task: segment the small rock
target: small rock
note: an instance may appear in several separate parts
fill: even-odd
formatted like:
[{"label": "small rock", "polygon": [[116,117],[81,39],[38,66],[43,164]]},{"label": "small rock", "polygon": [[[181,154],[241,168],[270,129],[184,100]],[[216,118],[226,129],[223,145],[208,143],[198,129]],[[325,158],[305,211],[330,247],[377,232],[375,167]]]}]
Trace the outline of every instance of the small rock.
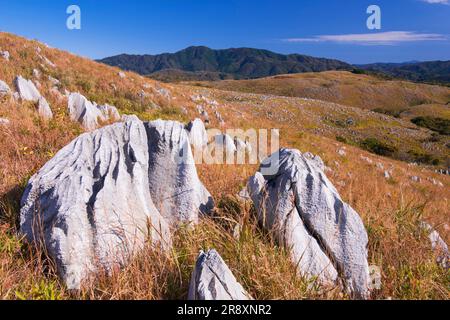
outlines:
[{"label": "small rock", "polygon": [[425,222],[421,222],[420,226],[421,226],[423,230],[427,232],[431,245],[432,250],[436,252],[438,256],[437,257],[436,262],[444,268],[450,268],[450,253],[447,245],[440,235],[432,226]]},{"label": "small rock", "polygon": [[9,95],[11,92],[10,88],[5,82],[0,80],[0,97],[2,96]]},{"label": "small rock", "polygon": [[0,118],[0,125],[4,125],[6,126],[10,124],[10,120],[5,118]]},{"label": "small rock", "polygon": [[220,256],[215,250],[211,250],[206,253],[202,251],[199,256],[190,282],[188,298],[190,300],[210,300],[214,301],[219,300],[252,300],[249,295],[238,282],[226,264]]},{"label": "small rock", "polygon": [[10,55],[11,54],[7,51],[0,51],[0,56],[6,60],[7,61],[9,61]]},{"label": "small rock", "polygon": [[123,79],[126,78],[126,74],[124,72],[120,71],[119,73],[118,71],[118,76]]},{"label": "small rock", "polygon": [[38,103],[37,109],[39,114],[43,119],[48,120],[53,118],[53,114],[48,103],[44,97],[40,97]]},{"label": "small rock", "polygon": [[20,97],[22,100],[29,101],[38,102],[41,97],[41,95],[32,81],[24,79],[23,77],[19,76],[17,76],[15,80],[16,87]]},{"label": "small rock", "polygon": [[192,121],[187,125],[186,130],[188,131],[189,139],[190,143],[196,148],[202,149],[203,148],[207,145],[208,141],[208,134],[207,134],[205,126],[202,120],[197,118],[193,121]]},{"label": "small rock", "polygon": [[98,126],[98,119],[102,119],[104,115],[94,104],[78,93],[71,93],[68,99],[68,108],[70,117],[72,121],[79,122],[86,130],[90,131],[95,130]]},{"label": "small rock", "polygon": [[341,156],[343,157],[346,156],[346,151],[342,148],[338,150],[337,153]]}]

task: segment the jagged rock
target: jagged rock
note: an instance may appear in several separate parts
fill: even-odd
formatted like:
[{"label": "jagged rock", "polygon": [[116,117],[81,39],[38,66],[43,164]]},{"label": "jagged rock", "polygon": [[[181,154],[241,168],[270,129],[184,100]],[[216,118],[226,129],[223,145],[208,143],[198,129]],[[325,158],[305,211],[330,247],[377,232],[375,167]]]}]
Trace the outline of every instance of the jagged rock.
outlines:
[{"label": "jagged rock", "polygon": [[419,183],[421,182],[421,178],[417,176],[412,176],[410,177],[411,181],[418,183]]},{"label": "jagged rock", "polygon": [[151,195],[156,207],[165,219],[172,225],[183,223],[197,223],[199,213],[207,213],[213,208],[214,204],[210,194],[199,180],[187,133],[183,125],[180,122],[156,120],[145,124],[149,140],[149,179]]},{"label": "jagged rock", "polygon": [[444,268],[450,268],[450,253],[447,245],[438,232],[429,224],[425,222],[421,222],[420,226],[423,230],[427,232],[431,245],[432,250],[437,253],[437,257],[436,262]]},{"label": "jagged rock", "polygon": [[45,98],[41,97],[40,97],[38,101],[38,105],[37,107],[39,115],[43,118],[47,120],[53,118],[53,114],[48,103]]},{"label": "jagged rock", "polygon": [[69,289],[78,289],[91,273],[101,268],[109,271],[116,266],[124,266],[132,255],[142,248],[150,236],[151,242],[167,248],[171,245],[170,226],[178,222],[197,222],[199,212],[207,212],[212,206],[212,199],[198,178],[186,133],[181,123],[167,121],[142,122],[134,116],[127,116],[124,122],[114,124],[92,132],[81,135],[64,148],[36,174],[30,179],[22,199],[20,230],[28,240],[43,244],[55,262],[62,277]]},{"label": "jagged rock", "polygon": [[117,121],[121,119],[120,115],[117,109],[113,106],[107,104],[99,106],[95,103],[89,101],[85,97],[78,93],[70,93],[68,100],[68,107],[70,116],[72,121],[76,121],[80,123],[86,130],[91,131],[96,129],[99,124],[99,120],[105,122],[110,120]]},{"label": "jagged rock", "polygon": [[320,170],[324,171],[325,169],[325,165],[323,161],[320,156],[312,154],[313,153],[307,152],[302,155],[311,161],[311,162],[317,166]]},{"label": "jagged rock", "polygon": [[19,95],[21,99],[28,101],[38,102],[41,97],[41,95],[32,81],[24,79],[23,77],[19,76],[17,76],[15,80],[15,84]]},{"label": "jagged rock", "polygon": [[5,95],[9,95],[11,92],[10,88],[5,82],[0,80],[0,97]]},{"label": "jagged rock", "polygon": [[390,172],[388,171],[384,171],[384,175],[385,179],[390,179],[392,177]]},{"label": "jagged rock", "polygon": [[10,120],[5,118],[0,118],[0,125],[5,125],[5,126],[10,124]]},{"label": "jagged rock", "polygon": [[226,264],[217,252],[216,250],[211,250],[206,253],[202,251],[199,256],[193,273],[191,278],[188,297],[189,300],[249,300],[253,299],[249,295],[238,282]]},{"label": "jagged rock", "polygon": [[103,116],[102,112],[91,102],[79,93],[70,93],[68,100],[68,108],[70,117],[72,121],[76,121],[80,123],[86,130],[90,131],[95,130],[98,126],[98,119],[101,119]]},{"label": "jagged rock", "polygon": [[[317,164],[303,155],[298,150],[282,149],[263,162],[259,171],[249,180],[248,189],[258,214],[259,221],[265,228],[274,232],[279,243],[291,249],[291,256],[294,264],[298,266],[300,275],[311,277],[316,277],[322,284],[335,284],[340,277],[347,290],[354,298],[369,298],[369,271],[367,259],[367,250],[368,236],[359,215],[347,204],[342,201],[337,191]],[[266,172],[270,164],[277,170]]]},{"label": "jagged rock", "polygon": [[36,174],[30,180],[22,199],[20,230],[29,240],[44,244],[49,253],[54,260],[62,277],[69,289],[78,289],[91,272],[101,267],[109,271],[115,266],[123,266],[132,255],[143,246],[149,235],[153,242],[166,247],[170,245],[170,237],[167,224],[153,204],[149,189],[148,170],[149,166],[148,140],[145,125],[136,118],[130,117],[127,122],[115,124],[90,133],[83,134],[65,147]]},{"label": "jagged rock", "polygon": [[123,79],[124,78],[126,78],[126,74],[124,72],[120,72],[118,73],[119,77]]},{"label": "jagged rock", "polygon": [[186,130],[188,131],[189,139],[190,143],[196,148],[202,148],[206,146],[208,142],[208,134],[207,134],[205,126],[202,120],[198,118],[196,118],[196,119],[192,121],[187,125]]}]

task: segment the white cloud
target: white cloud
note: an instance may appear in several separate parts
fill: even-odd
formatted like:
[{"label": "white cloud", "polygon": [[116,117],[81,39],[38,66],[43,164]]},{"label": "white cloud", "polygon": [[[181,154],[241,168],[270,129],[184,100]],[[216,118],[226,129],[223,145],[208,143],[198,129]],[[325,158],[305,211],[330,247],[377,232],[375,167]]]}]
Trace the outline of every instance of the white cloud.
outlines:
[{"label": "white cloud", "polygon": [[[444,41],[449,39],[445,36],[440,34],[430,33],[419,33],[407,31],[392,31],[390,32],[371,33],[363,34],[354,34],[332,35],[322,35],[309,38],[294,38],[284,39],[283,41],[292,43],[303,42],[324,42],[347,43],[369,45],[390,45],[400,43],[427,41]],[[439,1],[437,0],[429,0],[432,1]]]},{"label": "white cloud", "polygon": [[445,4],[450,5],[449,0],[422,0],[420,1],[425,2],[431,4]]}]

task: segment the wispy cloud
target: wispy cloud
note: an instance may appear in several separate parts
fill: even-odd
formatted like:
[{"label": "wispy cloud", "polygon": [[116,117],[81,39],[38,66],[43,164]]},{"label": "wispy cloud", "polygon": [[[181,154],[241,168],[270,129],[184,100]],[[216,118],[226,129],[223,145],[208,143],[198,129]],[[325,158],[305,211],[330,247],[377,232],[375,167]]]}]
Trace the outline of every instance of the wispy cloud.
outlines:
[{"label": "wispy cloud", "polygon": [[[392,31],[386,32],[360,34],[327,35],[321,35],[308,38],[295,38],[283,39],[283,41],[292,43],[305,42],[328,42],[343,43],[369,45],[391,45],[400,43],[430,41],[443,41],[448,40],[447,36],[441,34],[429,33],[419,33],[407,31]],[[439,1],[437,0],[428,0],[431,1]]]},{"label": "wispy cloud", "polygon": [[425,2],[431,4],[444,4],[448,5],[450,4],[449,0],[422,0],[420,1]]}]

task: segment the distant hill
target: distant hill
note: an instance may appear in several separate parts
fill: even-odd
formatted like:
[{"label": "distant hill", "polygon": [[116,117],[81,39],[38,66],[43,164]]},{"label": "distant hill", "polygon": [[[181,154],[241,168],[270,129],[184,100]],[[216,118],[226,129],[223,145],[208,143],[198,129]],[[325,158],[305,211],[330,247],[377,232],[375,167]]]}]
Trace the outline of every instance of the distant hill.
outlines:
[{"label": "distant hill", "polygon": [[168,53],[157,55],[130,55],[124,54],[103,59],[98,61],[109,65],[115,66],[128,71],[132,71],[161,80],[171,81],[202,80],[245,79],[259,78],[281,74],[286,74],[310,72],[317,72],[331,70],[353,70],[352,66],[344,62],[330,59],[318,58],[296,54],[284,55],[265,50],[247,48],[243,48],[216,50],[201,46],[199,47],[190,47],[176,53]]},{"label": "distant hill", "polygon": [[379,63],[363,65],[357,65],[358,68],[369,71],[382,73],[392,77],[405,79],[418,82],[441,83],[450,83],[450,61],[430,61],[428,62],[417,62],[395,63]]}]

